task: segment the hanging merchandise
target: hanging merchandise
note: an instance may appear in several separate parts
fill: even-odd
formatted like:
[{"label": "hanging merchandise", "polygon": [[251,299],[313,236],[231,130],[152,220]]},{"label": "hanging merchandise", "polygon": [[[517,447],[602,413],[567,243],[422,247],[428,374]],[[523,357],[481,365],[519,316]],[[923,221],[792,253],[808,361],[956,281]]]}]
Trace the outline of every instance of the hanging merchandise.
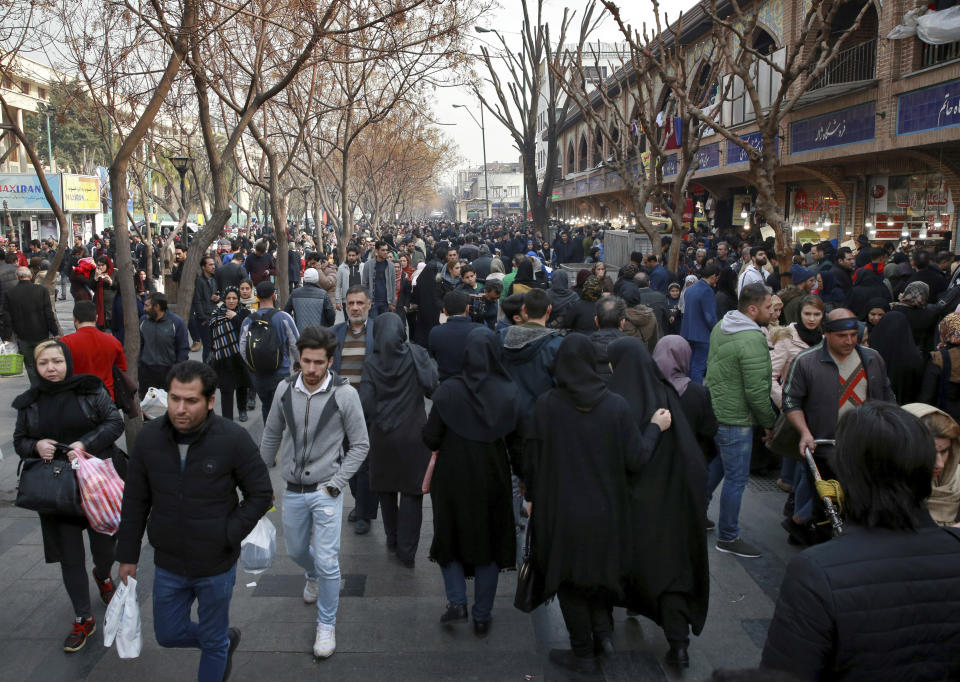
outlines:
[{"label": "hanging merchandise", "polygon": [[906,13],[901,24],[895,27],[888,35],[888,39],[902,39],[915,36],[925,43],[935,45],[949,44],[960,40],[960,5],[937,11],[933,9],[916,8]]}]

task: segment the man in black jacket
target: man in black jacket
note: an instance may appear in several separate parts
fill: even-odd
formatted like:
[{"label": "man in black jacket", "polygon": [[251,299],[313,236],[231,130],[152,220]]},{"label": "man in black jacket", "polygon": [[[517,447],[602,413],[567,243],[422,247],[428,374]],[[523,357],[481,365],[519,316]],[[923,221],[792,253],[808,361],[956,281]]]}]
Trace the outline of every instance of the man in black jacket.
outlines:
[{"label": "man in black jacket", "polygon": [[204,256],[201,260],[201,273],[196,277],[191,315],[201,339],[203,361],[207,362],[212,351],[212,335],[210,325],[211,317],[220,299],[217,282],[214,276],[217,264],[212,256]]},{"label": "man in black jacket", "polygon": [[468,312],[470,297],[462,291],[451,291],[446,294],[443,301],[444,313],[448,316],[445,324],[439,325],[430,330],[428,341],[430,355],[437,361],[440,381],[461,374],[466,338],[472,330],[481,327],[470,319]]},{"label": "man in black jacket", "polygon": [[[149,539],[154,548],[156,571],[153,589],[154,628],[158,643],[165,647],[202,649],[198,677],[201,682],[226,680],[230,672],[230,658],[240,640],[240,631],[229,627],[229,609],[241,543],[272,504],[272,487],[267,469],[260,457],[258,447],[243,428],[213,413],[217,375],[208,365],[189,360],[173,367],[169,376],[167,415],[144,425],[133,448],[125,485],[116,555],[119,562],[119,579],[136,578],[142,535],[149,522]],[[198,603],[199,622],[193,622],[190,616],[194,598]],[[238,500],[236,488],[243,493],[243,501]]]},{"label": "man in black jacket", "polygon": [[54,314],[49,292],[43,285],[31,283],[32,274],[28,267],[19,267],[17,271],[17,285],[4,293],[6,303],[3,315],[5,319],[0,328],[12,331],[16,336],[31,385],[37,381],[33,354],[36,346],[48,338],[60,335],[59,325]]}]

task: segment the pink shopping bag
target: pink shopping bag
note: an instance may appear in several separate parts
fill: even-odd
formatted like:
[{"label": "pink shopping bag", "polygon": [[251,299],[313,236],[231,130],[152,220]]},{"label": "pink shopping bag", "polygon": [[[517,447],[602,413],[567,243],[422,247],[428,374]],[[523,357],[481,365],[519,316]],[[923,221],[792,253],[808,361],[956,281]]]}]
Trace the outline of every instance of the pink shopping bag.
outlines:
[{"label": "pink shopping bag", "polygon": [[124,484],[116,471],[111,459],[102,460],[80,450],[73,450],[77,456],[73,465],[76,470],[76,476],[81,495],[81,505],[92,528],[98,532],[114,536],[119,527]]}]

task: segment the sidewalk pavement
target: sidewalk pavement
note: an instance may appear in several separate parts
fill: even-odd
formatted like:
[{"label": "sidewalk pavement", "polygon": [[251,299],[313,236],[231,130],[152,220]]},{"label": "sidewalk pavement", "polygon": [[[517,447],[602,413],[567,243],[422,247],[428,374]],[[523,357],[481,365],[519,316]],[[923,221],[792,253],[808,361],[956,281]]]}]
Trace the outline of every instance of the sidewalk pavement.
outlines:
[{"label": "sidewalk pavement", "polygon": [[[230,622],[243,631],[242,641],[234,659],[232,681],[311,679],[318,676],[349,680],[571,680],[546,660],[549,648],[570,646],[556,600],[527,615],[512,608],[516,572],[501,573],[490,635],[485,640],[474,637],[470,623],[446,630],[437,622],[446,602],[439,568],[427,559],[433,529],[429,495],[424,499],[424,520],[415,569],[403,568],[386,549],[382,523],[376,519],[368,536],[354,535],[352,524],[344,522],[341,555],[342,584],[335,656],[316,663],[311,654],[317,608],[302,602],[303,575],[288,557],[281,537],[274,566],[263,574],[251,575],[238,568]],[[0,630],[6,634],[0,643],[0,679],[44,682],[195,679],[199,652],[159,648],[153,635],[150,592],[153,580],[152,549],[145,543],[138,574],[143,626],[143,652],[138,660],[120,660],[114,651],[103,648],[101,630],[77,654],[65,654],[61,648],[73,615],[57,566],[44,564],[38,516],[14,506],[17,459],[11,443],[16,414],[10,407],[0,411],[0,448],[5,458],[0,464]],[[778,523],[784,496],[769,480],[754,478],[745,492],[741,520],[745,537],[765,550],[763,558],[750,560],[716,552],[710,536],[711,609],[702,635],[690,642],[691,668],[682,675],[661,665],[668,646],[659,628],[649,620],[628,618],[623,608],[614,610],[616,655],[602,664],[605,680],[706,680],[716,668],[737,669],[757,666],[785,564],[797,551],[787,544]],[[6,405],[27,387],[26,377],[0,378],[0,401]],[[57,307],[64,330],[72,331],[69,312],[73,302],[60,302]],[[251,411],[247,429],[257,441],[262,428],[258,410]],[[280,508],[268,514],[282,537]],[[270,470],[275,490],[283,490],[278,468]],[[95,598],[94,614],[101,627],[104,608]],[[345,490],[344,518],[354,504]]]}]

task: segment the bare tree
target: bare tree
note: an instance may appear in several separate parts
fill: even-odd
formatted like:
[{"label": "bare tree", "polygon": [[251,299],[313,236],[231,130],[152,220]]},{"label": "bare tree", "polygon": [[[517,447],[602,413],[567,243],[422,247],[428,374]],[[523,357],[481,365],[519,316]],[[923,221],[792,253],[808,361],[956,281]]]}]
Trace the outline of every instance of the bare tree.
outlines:
[{"label": "bare tree", "polygon": [[[551,199],[558,158],[558,132],[563,126],[568,114],[570,101],[568,97],[561,102],[562,87],[561,80],[568,70],[569,51],[562,49],[571,16],[565,7],[560,33],[555,47],[552,40],[549,25],[542,20],[543,0],[537,0],[536,23],[531,22],[528,10],[528,0],[521,0],[524,18],[522,29],[522,48],[519,53],[512,51],[503,36],[497,33],[502,46],[500,54],[491,54],[487,46],[481,46],[482,58],[495,96],[488,99],[477,92],[483,105],[509,132],[522,159],[524,183],[535,229],[545,230],[549,217],[548,205]],[[544,178],[538,184],[536,158],[537,142],[541,135],[547,141]],[[545,119],[543,130],[538,125],[538,110],[542,100]],[[501,78],[498,65],[501,59],[508,79]]]}]

